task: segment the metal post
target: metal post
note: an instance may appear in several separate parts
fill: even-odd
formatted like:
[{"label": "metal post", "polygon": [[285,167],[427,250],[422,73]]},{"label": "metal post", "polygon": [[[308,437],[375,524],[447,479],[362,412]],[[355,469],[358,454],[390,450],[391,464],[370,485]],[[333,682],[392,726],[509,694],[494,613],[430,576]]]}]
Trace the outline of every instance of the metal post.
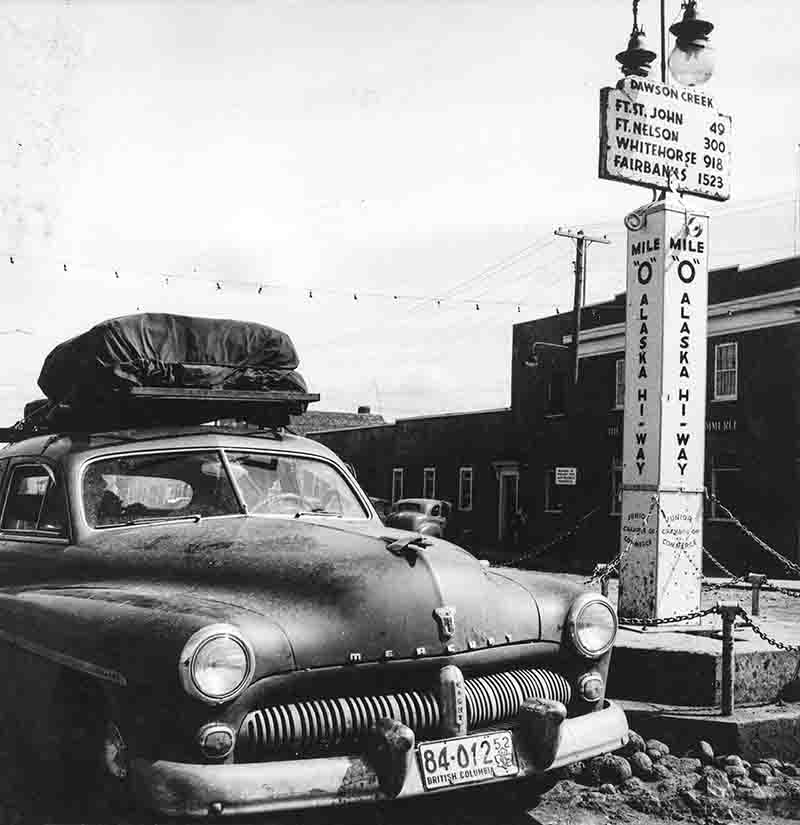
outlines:
[{"label": "metal post", "polygon": [[666,55],[667,42],[666,33],[665,8],[665,0],[660,0],[660,35],[661,39],[660,58],[661,82],[667,85],[668,81],[666,67],[667,58]]},{"label": "metal post", "polygon": [[723,716],[732,716],[734,707],[735,664],[734,651],[733,623],[740,610],[738,603],[734,602],[725,602],[719,601],[716,608],[722,617],[723,630],[722,648],[721,712]]},{"label": "metal post", "polygon": [[760,589],[765,583],[767,578],[765,574],[750,573],[747,578],[752,587],[752,593],[751,614],[754,616],[760,616]]},{"label": "metal post", "polygon": [[608,598],[609,587],[608,578],[606,574],[608,569],[609,565],[605,563],[598,563],[595,568],[594,573],[595,576],[600,576],[601,593],[604,597]]}]

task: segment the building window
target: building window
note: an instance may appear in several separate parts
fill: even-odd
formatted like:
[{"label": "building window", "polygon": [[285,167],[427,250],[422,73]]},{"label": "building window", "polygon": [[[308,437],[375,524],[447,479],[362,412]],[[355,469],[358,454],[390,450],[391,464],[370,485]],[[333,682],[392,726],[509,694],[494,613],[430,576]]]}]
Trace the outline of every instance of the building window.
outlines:
[{"label": "building window", "polygon": [[611,472],[611,490],[610,515],[620,515],[622,511],[622,463],[618,458],[612,463]]},{"label": "building window", "polygon": [[425,467],[423,473],[423,498],[427,498],[432,499],[436,497],[436,467]]},{"label": "building window", "polygon": [[404,490],[404,468],[394,468],[392,472],[392,504],[403,498]]},{"label": "building window", "polygon": [[625,392],[625,358],[616,359],[615,366],[615,378],[614,401],[614,408],[619,409],[624,408]]},{"label": "building window", "polygon": [[553,371],[550,374],[547,386],[546,409],[547,414],[553,415],[565,413],[566,408],[566,385],[567,377],[565,373],[560,371]]},{"label": "building window", "polygon": [[[729,459],[723,464],[712,466],[711,473],[711,494],[725,507],[735,513],[738,495],[740,467],[734,466],[734,461]],[[732,521],[731,516],[712,498],[710,503],[709,518],[716,521]]]},{"label": "building window", "polygon": [[563,511],[562,488],[556,484],[555,477],[555,468],[549,468],[545,474],[545,482],[544,511],[550,513],[560,513]]},{"label": "building window", "polygon": [[459,468],[458,506],[459,510],[472,511],[473,493],[473,468],[471,467],[463,467]]},{"label": "building window", "polygon": [[714,368],[714,400],[736,400],[738,393],[738,346],[736,342],[729,342],[715,345]]}]

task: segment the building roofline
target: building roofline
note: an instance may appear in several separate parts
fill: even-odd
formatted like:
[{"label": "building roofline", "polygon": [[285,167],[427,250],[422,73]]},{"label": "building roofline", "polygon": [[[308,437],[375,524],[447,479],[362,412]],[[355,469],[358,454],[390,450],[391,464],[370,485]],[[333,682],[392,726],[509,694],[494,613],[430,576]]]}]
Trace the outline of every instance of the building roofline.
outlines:
[{"label": "building roofline", "polygon": [[[391,427],[395,425],[390,422],[383,422],[377,423],[349,426],[347,427],[338,427],[327,429],[321,429],[309,430],[305,432],[305,436],[316,434],[325,434],[346,431],[381,428],[382,427]],[[291,429],[291,424],[289,426]]]},{"label": "building roofline", "polygon": [[[766,262],[743,266],[738,264],[719,267],[709,270],[709,278],[715,273],[728,271],[743,272],[749,272],[792,261],[800,261],[800,254],[771,260]],[[758,302],[768,296],[775,296],[793,292],[796,288],[757,293],[753,295],[740,297],[723,302],[709,303],[709,313],[713,309],[725,305],[752,302]],[[626,290],[606,299],[582,306],[582,312],[617,306],[625,307],[624,301]],[[522,327],[538,321],[543,321],[559,317],[561,315],[571,315],[573,311],[571,307],[562,312],[514,323],[513,328]],[[607,329],[610,325],[601,326],[591,327],[581,332],[582,339],[590,331],[594,329]],[[740,309],[747,308],[741,305]]]},{"label": "building roofline", "polygon": [[749,270],[764,268],[772,265],[784,263],[793,260],[800,260],[800,254],[793,254],[781,258],[775,259],[762,263],[748,265],[746,266],[738,265],[727,267],[721,267],[710,271],[709,273],[726,269],[736,269],[739,271],[751,271]]},{"label": "building roofline", "polygon": [[428,415],[413,416],[396,419],[396,423],[408,421],[413,421],[435,419],[458,416],[459,417],[470,415],[476,415],[496,413],[510,412],[512,407],[508,407],[469,411],[440,413]]},{"label": "building roofline", "polygon": [[[708,305],[708,319],[729,316],[739,313],[755,311],[787,304],[800,304],[800,287],[796,287],[789,289],[761,294]],[[610,337],[617,334],[625,334],[625,321],[593,327],[581,332],[581,341],[588,341]],[[570,343],[572,339],[572,334],[567,334],[562,337],[562,343]],[[723,334],[728,330],[721,330],[715,334]],[[781,323],[789,323],[792,319],[786,319]]]}]

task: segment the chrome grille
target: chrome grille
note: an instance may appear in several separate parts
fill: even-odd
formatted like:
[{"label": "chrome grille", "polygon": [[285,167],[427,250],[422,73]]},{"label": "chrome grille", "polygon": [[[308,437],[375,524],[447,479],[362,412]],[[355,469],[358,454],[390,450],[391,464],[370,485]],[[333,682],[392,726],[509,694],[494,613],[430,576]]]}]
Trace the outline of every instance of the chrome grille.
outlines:
[{"label": "chrome grille", "polygon": [[[437,735],[441,715],[434,690],[370,696],[327,698],[273,706],[253,711],[246,716],[239,731],[237,750],[239,758],[260,758],[277,751],[287,749],[299,752],[323,746],[339,746],[363,738],[381,717],[392,718],[411,728],[420,739]],[[561,675],[541,669],[519,669],[465,680],[468,726],[472,729],[515,717],[524,699],[531,698],[555,699],[568,705],[571,697],[571,686]]]},{"label": "chrome grille", "polygon": [[535,669],[525,669],[498,673],[466,680],[465,685],[467,695],[468,725],[472,729],[515,716],[524,700],[530,698],[554,699],[568,705],[571,695],[571,687],[564,677],[550,671]]}]

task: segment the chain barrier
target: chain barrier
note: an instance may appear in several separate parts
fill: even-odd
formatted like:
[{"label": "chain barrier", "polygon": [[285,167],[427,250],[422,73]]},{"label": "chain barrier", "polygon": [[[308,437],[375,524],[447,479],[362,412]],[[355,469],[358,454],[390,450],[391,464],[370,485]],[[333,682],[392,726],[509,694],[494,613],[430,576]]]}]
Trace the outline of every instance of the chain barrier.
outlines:
[{"label": "chain barrier", "polygon": [[685,622],[719,612],[719,606],[715,605],[708,608],[700,609],[684,614],[677,615],[669,617],[654,619],[637,619],[625,617],[619,617],[618,621],[620,625],[635,626],[640,626],[644,628],[658,626],[671,623],[678,623]]},{"label": "chain barrier", "polygon": [[767,590],[771,592],[777,592],[792,598],[800,598],[800,591],[796,590],[792,590],[773,583],[767,579],[762,586],[762,590]]},{"label": "chain barrier", "polygon": [[[683,614],[655,619],[640,619],[628,617],[619,617],[618,622],[622,626],[649,628],[669,624],[686,622],[716,613],[721,613],[721,602],[710,607]],[[752,629],[756,635],[773,647],[789,652],[800,652],[800,644],[794,645],[782,642],[769,635],[757,624],[753,620],[746,610],[739,605],[736,609],[736,613],[741,619],[743,624]]]},{"label": "chain barrier", "polygon": [[716,591],[722,589],[735,585],[742,582],[746,579],[746,575],[736,576],[704,546],[702,548],[703,553],[724,575],[728,576],[730,580],[722,583],[709,583],[705,584],[705,588],[712,591]]},{"label": "chain barrier", "polygon": [[493,563],[493,567],[513,567],[525,561],[532,561],[548,553],[553,547],[578,533],[579,531],[590,518],[601,509],[601,505],[597,505],[578,519],[572,527],[556,536],[544,544],[538,546],[529,551],[509,560],[504,560]]},{"label": "chain barrier", "polygon": [[759,627],[752,619],[743,608],[739,607],[738,613],[745,625],[751,628],[753,632],[769,644],[779,649],[792,652],[800,652],[800,645],[792,645],[781,642],[770,636]]},{"label": "chain barrier", "polygon": [[602,583],[608,579],[615,570],[618,570],[619,566],[635,541],[636,536],[642,535],[646,535],[647,526],[650,519],[658,504],[658,499],[654,494],[650,508],[644,519],[641,527],[634,536],[628,538],[627,543],[612,561],[608,563],[604,569],[596,570],[589,579],[584,582],[585,586],[597,582]]},{"label": "chain barrier", "polygon": [[706,490],[706,497],[724,511],[731,520],[750,538],[775,558],[787,569],[800,576],[800,567],[784,556],[761,539],[745,525],[724,505],[719,500],[715,494]]},{"label": "chain barrier", "polygon": [[[700,609],[684,614],[655,619],[639,619],[628,617],[618,617],[619,624],[623,626],[649,628],[669,624],[686,622],[713,614],[721,612],[720,603],[704,609]],[[743,607],[739,606],[736,612],[745,626],[751,628],[756,635],[773,647],[790,652],[800,652],[800,644],[793,645],[782,642],[769,635],[757,624],[753,620]]]}]

